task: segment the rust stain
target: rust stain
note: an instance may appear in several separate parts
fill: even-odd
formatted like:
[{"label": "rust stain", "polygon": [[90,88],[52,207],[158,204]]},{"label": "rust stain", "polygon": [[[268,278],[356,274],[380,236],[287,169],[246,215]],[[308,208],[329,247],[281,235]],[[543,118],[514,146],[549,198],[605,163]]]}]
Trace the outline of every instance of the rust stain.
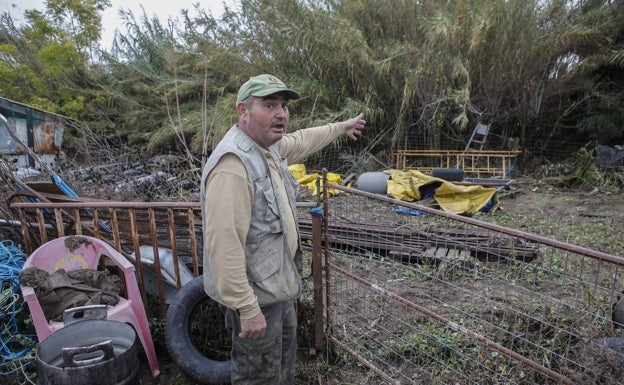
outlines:
[{"label": "rust stain", "polygon": [[34,149],[35,152],[41,154],[56,154],[58,151],[58,149],[54,142],[55,134],[57,127],[54,123],[50,122],[45,122],[40,125],[35,127],[33,131]]}]

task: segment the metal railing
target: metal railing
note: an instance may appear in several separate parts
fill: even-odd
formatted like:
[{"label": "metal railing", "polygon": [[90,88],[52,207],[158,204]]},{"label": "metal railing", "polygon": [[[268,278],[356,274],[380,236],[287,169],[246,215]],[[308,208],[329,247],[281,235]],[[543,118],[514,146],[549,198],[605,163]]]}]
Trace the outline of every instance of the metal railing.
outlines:
[{"label": "metal railing", "polygon": [[[201,228],[201,205],[197,202],[136,202],[102,201],[65,202],[39,201],[35,202],[22,201],[10,203],[10,208],[14,210],[19,220],[7,221],[6,225],[20,228],[25,252],[28,255],[38,247],[55,238],[67,235],[88,235],[107,241],[118,251],[132,261],[136,268],[138,285],[143,295],[144,304],[147,305],[148,294],[158,303],[160,310],[160,318],[165,318],[169,299],[181,288],[184,283],[180,265],[186,266],[194,276],[199,276],[203,272],[202,261],[203,244]],[[311,225],[302,231],[302,238],[306,240],[319,239],[320,223],[317,218],[310,219],[309,208],[316,207],[317,203],[301,202],[297,204],[302,221]],[[321,243],[317,240],[315,255],[320,256]],[[163,261],[163,247],[166,251],[166,257],[172,259]],[[163,270],[174,281],[168,280],[163,276]],[[321,320],[319,330],[323,329]],[[143,255],[146,251],[149,255]],[[309,253],[311,248],[307,247]]]},{"label": "metal railing", "polygon": [[[162,317],[166,316],[166,291],[178,291],[182,285],[179,263],[187,265],[195,277],[201,274],[202,243],[201,238],[201,210],[198,202],[133,202],[91,201],[89,202],[14,202],[9,206],[18,212],[25,252],[29,254],[39,246],[54,238],[69,235],[89,235],[107,241],[136,265],[137,279],[145,303],[147,299],[148,284],[152,283],[151,292],[159,303]],[[175,280],[173,284],[165,280],[162,273],[161,248],[166,248],[173,261],[167,261],[169,266],[173,267],[169,274]],[[149,260],[141,252],[141,246],[149,246]],[[146,273],[151,277],[148,281]]]},{"label": "metal railing", "polygon": [[514,160],[522,151],[516,150],[501,151],[493,150],[472,151],[456,150],[397,150],[392,153],[396,160],[394,165],[397,169],[405,171],[413,169],[423,172],[430,172],[437,168],[455,168],[462,169],[466,175],[479,178],[484,177],[506,177],[512,165]]}]

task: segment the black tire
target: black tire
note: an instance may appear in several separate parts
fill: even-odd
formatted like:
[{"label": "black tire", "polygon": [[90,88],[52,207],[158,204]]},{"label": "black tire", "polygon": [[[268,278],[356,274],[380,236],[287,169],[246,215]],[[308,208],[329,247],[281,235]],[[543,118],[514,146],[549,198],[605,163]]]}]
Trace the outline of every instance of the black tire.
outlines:
[{"label": "black tire", "polygon": [[[167,311],[165,329],[165,338],[168,351],[171,358],[185,374],[193,380],[201,384],[217,385],[230,383],[232,363],[229,359],[229,352],[222,352],[222,360],[208,358],[203,352],[217,350],[225,345],[223,341],[231,340],[223,326],[223,317],[216,303],[208,297],[204,290],[203,283],[203,277],[199,276],[184,285],[174,298]],[[214,340],[220,340],[219,347],[215,348]],[[213,340],[208,348],[206,346],[207,340]]]},{"label": "black tire", "polygon": [[432,170],[432,176],[438,178],[442,179],[446,181],[462,181],[464,178],[464,173],[462,169],[452,168],[440,168]]}]

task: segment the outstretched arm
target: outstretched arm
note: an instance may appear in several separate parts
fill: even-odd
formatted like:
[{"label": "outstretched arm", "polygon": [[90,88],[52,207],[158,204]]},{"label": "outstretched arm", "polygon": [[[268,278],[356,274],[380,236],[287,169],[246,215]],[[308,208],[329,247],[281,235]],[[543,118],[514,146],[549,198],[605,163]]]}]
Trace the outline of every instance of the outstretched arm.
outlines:
[{"label": "outstretched arm", "polygon": [[330,123],[326,125],[298,130],[294,132],[286,134],[277,144],[280,153],[284,158],[288,159],[288,164],[294,164],[304,159],[311,154],[322,149],[329,144],[335,139],[343,135],[347,136],[352,140],[357,140],[357,137],[361,135],[366,122],[363,118],[364,114],[360,114],[355,117],[344,121],[334,123]]}]

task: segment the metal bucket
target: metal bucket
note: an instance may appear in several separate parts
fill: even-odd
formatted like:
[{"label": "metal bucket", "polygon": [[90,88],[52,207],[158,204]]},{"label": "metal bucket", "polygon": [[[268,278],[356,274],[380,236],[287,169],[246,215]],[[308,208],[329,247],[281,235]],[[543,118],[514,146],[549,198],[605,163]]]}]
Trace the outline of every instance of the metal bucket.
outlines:
[{"label": "metal bucket", "polygon": [[108,320],[82,320],[68,325],[54,332],[38,345],[36,355],[39,385],[82,385],[87,384],[110,385],[140,385],[140,366],[137,355],[136,333],[130,325],[118,321]]}]

